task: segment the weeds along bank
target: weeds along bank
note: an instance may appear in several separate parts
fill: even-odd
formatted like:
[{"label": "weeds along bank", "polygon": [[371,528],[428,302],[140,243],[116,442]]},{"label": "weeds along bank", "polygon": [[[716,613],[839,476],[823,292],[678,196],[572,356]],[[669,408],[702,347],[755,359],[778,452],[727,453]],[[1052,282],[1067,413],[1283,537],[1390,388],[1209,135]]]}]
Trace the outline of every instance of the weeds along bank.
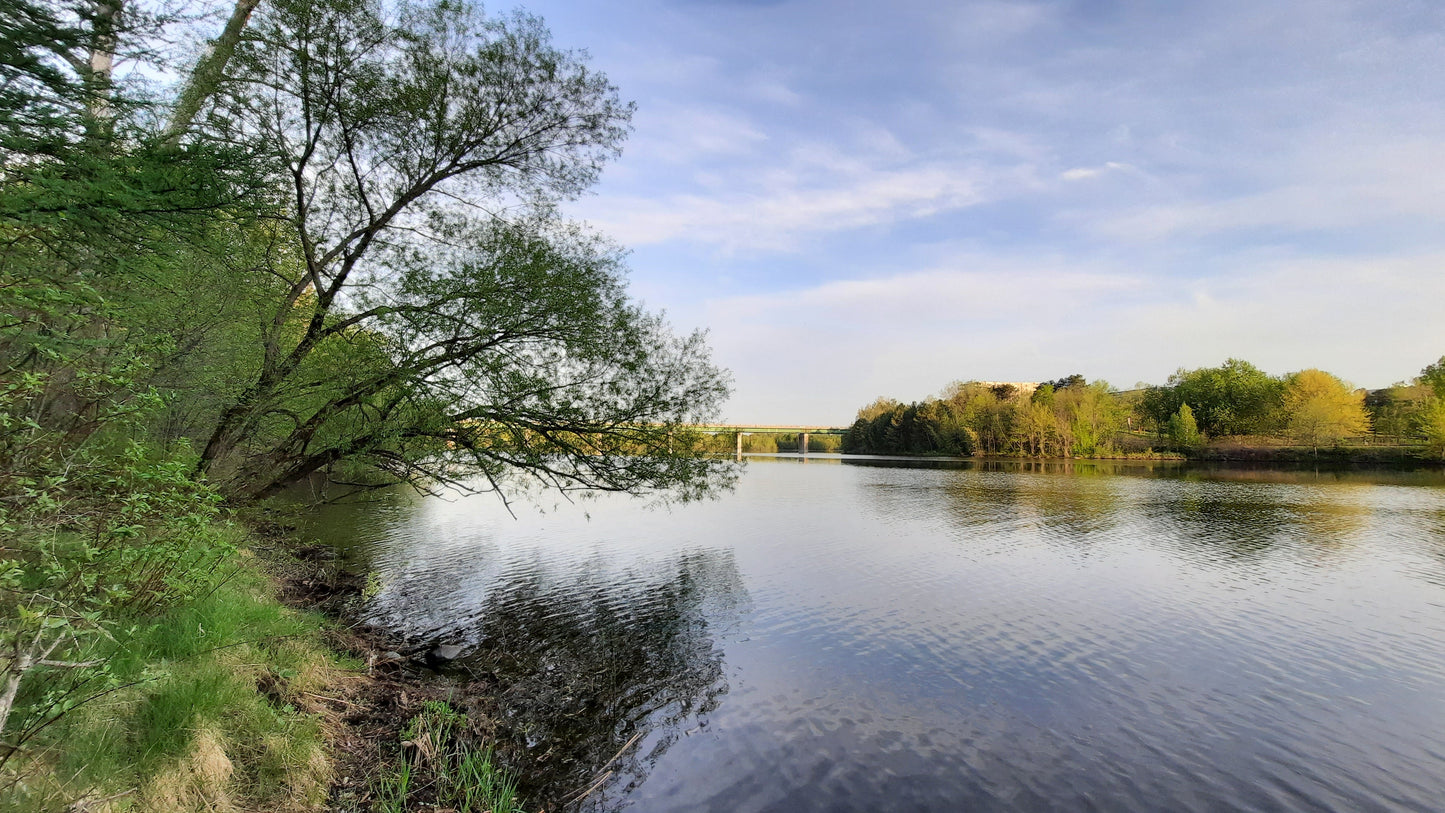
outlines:
[{"label": "weeds along bank", "polygon": [[[173,556],[169,568],[158,568],[155,550],[136,558],[116,556],[122,546],[86,544],[31,525],[12,525],[16,547],[8,548],[8,611],[31,621],[22,636],[7,639],[7,680],[14,680],[0,756],[0,811],[134,811],[138,813],[188,813],[192,811],[405,811],[431,804],[458,811],[521,811],[514,776],[498,764],[464,707],[492,702],[489,696],[466,697],[441,676],[417,677],[398,668],[374,671],[358,653],[372,643],[337,627],[337,618],[295,607],[336,591],[336,578],[289,558],[295,540],[259,540],[242,526],[212,516],[202,523],[188,519],[190,555]],[[77,565],[94,566],[99,581],[124,558],[133,572],[156,575],[149,590],[114,596],[110,607],[92,601],[74,605],[75,617],[65,617],[59,607],[76,600],[67,581]],[[42,656],[22,671],[14,655],[16,644],[36,646]],[[156,528],[129,536],[127,548],[144,551],[162,531]],[[351,584],[338,591],[343,600],[353,595]]]},{"label": "weeds along bank", "polygon": [[437,800],[459,811],[511,811],[516,795],[461,712],[446,705],[450,688],[440,681],[414,686],[395,669],[383,680],[361,659],[336,652],[366,651],[320,611],[335,585],[316,591],[306,585],[337,577],[291,560],[292,538],[261,539],[221,506],[215,492],[192,477],[193,461],[144,446],[118,418],[77,446],[66,446],[40,428],[10,433],[13,464],[2,481],[20,499],[0,500],[4,551],[0,569],[0,811],[307,811],[329,809],[399,811]]},{"label": "weeds along bank", "polygon": [[[38,494],[26,510],[5,512],[3,738],[0,747],[0,811],[131,811],[151,813],[202,811],[402,811],[433,803],[456,811],[520,811],[512,775],[499,768],[447,679],[370,668],[364,656],[372,645],[311,606],[335,609],[356,593],[351,577],[290,558],[295,539],[262,537],[222,515],[207,490],[194,484],[175,461],[150,460],[131,452],[128,467],[113,460],[116,491],[102,495]],[[489,705],[491,697],[471,697],[471,704]]]},{"label": "weeds along bank", "polygon": [[0,714],[0,811],[316,810],[325,802],[333,772],[326,744],[329,718],[314,696],[337,679],[344,666],[321,645],[322,618],[280,606],[269,576],[247,548],[247,533],[224,514],[216,491],[194,477],[194,457],[183,444],[156,444],[151,421],[163,408],[162,397],[137,385],[137,354],[86,331],[35,330],[35,324],[63,327],[66,313],[102,308],[102,301],[67,290],[11,285],[4,290],[5,312],[32,320],[0,322],[0,348],[9,367],[0,382]]},{"label": "weeds along bank", "polygon": [[[0,811],[65,811],[322,810],[334,775],[327,740],[336,718],[323,699],[346,676],[347,666],[323,646],[321,617],[281,606],[265,569],[241,544],[245,539],[239,529],[215,519],[190,525],[162,551],[157,528],[97,539],[30,526],[16,527],[6,581],[7,610],[23,624],[7,631],[6,687],[12,687],[0,759]],[[122,582],[117,570],[144,576]]]}]

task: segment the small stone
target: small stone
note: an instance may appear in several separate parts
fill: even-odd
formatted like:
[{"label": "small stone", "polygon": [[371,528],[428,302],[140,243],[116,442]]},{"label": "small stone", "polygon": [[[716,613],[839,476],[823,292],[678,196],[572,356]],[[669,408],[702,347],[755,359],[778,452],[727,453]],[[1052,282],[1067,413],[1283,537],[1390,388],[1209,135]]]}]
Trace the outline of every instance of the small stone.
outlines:
[{"label": "small stone", "polygon": [[442,666],[455,660],[462,655],[463,650],[462,646],[451,644],[441,644],[427,651],[423,657],[425,665],[430,669],[437,670]]},{"label": "small stone", "polygon": [[428,656],[429,661],[433,659],[439,662],[447,662],[457,659],[461,654],[463,650],[461,646],[452,644],[443,644],[432,649]]}]

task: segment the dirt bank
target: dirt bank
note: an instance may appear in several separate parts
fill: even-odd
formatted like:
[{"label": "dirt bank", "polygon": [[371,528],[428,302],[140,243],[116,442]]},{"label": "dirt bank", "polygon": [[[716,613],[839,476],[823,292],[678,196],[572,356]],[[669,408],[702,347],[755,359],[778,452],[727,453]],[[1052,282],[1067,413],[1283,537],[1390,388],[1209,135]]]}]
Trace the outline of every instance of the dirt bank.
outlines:
[{"label": "dirt bank", "polygon": [[443,701],[467,716],[467,730],[461,734],[479,748],[490,747],[497,713],[494,686],[485,678],[465,672],[465,667],[428,666],[418,647],[359,620],[367,579],[343,566],[329,547],[299,543],[293,535],[295,529],[284,520],[255,523],[256,552],[267,564],[277,582],[280,601],[298,609],[322,613],[334,623],[325,636],[325,643],[352,666],[325,699],[331,706],[328,735],[335,765],[329,808],[340,811],[371,811],[380,779],[395,771],[403,757],[403,732],[427,701]]}]

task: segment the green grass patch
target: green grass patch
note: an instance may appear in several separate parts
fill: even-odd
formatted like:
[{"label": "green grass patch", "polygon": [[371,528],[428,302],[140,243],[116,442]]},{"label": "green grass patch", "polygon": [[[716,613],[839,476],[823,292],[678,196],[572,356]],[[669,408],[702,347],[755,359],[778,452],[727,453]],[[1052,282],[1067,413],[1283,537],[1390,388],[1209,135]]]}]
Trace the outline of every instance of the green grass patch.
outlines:
[{"label": "green grass patch", "polygon": [[[268,810],[297,811],[322,808],[331,779],[322,708],[314,696],[335,680],[341,666],[321,643],[322,617],[287,609],[276,600],[272,584],[256,560],[242,550],[227,564],[233,573],[222,583],[156,617],[122,619],[91,655],[107,661],[106,682],[85,689],[84,696],[108,692],[74,709],[38,735],[11,764],[8,787],[0,789],[0,811],[64,809],[82,799],[95,800],[122,794],[109,803],[112,811]],[[35,703],[54,682],[84,678],[57,670],[38,675],[28,689]]]},{"label": "green grass patch", "polygon": [[477,745],[468,729],[467,718],[444,702],[430,701],[423,704],[422,712],[412,719],[402,734],[402,751],[392,771],[376,778],[373,783],[376,813],[401,813],[428,805],[461,813],[522,813],[523,808],[517,796],[515,778],[494,763],[490,749]]}]

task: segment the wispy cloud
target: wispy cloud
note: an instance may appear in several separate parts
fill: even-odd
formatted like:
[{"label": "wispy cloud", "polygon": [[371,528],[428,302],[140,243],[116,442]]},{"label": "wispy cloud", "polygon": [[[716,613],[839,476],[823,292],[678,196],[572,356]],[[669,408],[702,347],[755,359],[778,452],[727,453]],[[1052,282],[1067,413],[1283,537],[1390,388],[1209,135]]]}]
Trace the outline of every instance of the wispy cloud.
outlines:
[{"label": "wispy cloud", "polygon": [[659,195],[609,195],[605,201],[589,202],[580,209],[582,216],[604,231],[633,247],[681,239],[731,252],[792,251],[809,238],[822,234],[886,226],[967,208],[1039,186],[1034,167],[1026,164],[998,165],[966,160],[919,160],[900,155],[902,148],[877,128],[864,134],[873,144],[868,153],[846,152],[830,145],[816,144],[794,147],[785,158],[743,176],[701,170],[694,175],[692,190]]},{"label": "wispy cloud", "polygon": [[660,104],[639,112],[634,123],[642,135],[631,148],[648,152],[649,159],[677,165],[693,166],[705,161],[730,156],[746,155],[766,141],[768,137],[757,124],[745,115],[719,108],[694,105]]},{"label": "wispy cloud", "polygon": [[916,330],[920,325],[939,324],[951,327],[970,324],[1029,321],[1062,308],[1074,309],[1106,297],[1116,302],[1148,290],[1148,282],[1143,276],[1089,267],[1061,258],[1012,259],[962,256],[949,266],[881,277],[832,281],[798,290],[731,297],[711,304],[714,314],[741,313],[749,321],[802,311],[826,313],[829,320],[871,330],[884,325]]},{"label": "wispy cloud", "polygon": [[1366,145],[1348,143],[1317,146],[1306,152],[1280,157],[1274,166],[1256,176],[1255,188],[1241,194],[1158,201],[1140,207],[1118,206],[1082,214],[1080,219],[1086,227],[1109,239],[1128,240],[1188,239],[1241,230],[1282,229],[1298,232],[1360,232],[1378,228],[1426,223],[1445,230],[1445,174],[1425,170],[1439,159],[1445,140],[1413,139],[1401,142],[1382,137]]},{"label": "wispy cloud", "polygon": [[1077,167],[1066,170],[1058,175],[1061,180],[1069,182],[1087,180],[1097,178],[1112,172],[1134,170],[1130,165],[1119,162],[1109,161],[1100,166],[1088,167]]}]

